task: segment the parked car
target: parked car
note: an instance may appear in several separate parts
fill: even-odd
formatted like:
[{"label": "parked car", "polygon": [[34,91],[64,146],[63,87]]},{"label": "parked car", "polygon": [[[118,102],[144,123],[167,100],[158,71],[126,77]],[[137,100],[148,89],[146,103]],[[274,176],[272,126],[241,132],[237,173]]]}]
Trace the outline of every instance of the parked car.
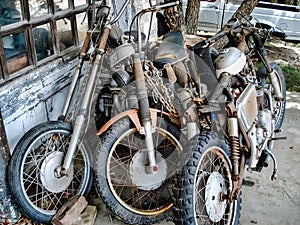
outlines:
[{"label": "parked car", "polygon": [[[299,6],[296,6],[284,4],[273,3],[265,1],[260,1],[258,5],[255,8],[251,15],[255,19],[257,20],[267,28],[274,27],[278,28],[282,30],[286,33],[286,39],[300,41],[300,10]],[[199,13],[198,26],[199,31],[214,32],[219,31],[222,27],[231,17],[241,4],[244,0],[202,0],[200,4],[200,9]],[[183,0],[183,4],[184,8],[186,8],[188,0]]]}]

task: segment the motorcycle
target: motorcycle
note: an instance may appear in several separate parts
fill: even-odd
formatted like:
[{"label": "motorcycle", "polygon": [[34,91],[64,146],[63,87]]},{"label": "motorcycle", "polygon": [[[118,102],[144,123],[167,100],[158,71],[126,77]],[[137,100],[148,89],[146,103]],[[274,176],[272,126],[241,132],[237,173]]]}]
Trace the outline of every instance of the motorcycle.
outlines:
[{"label": "motorcycle", "polygon": [[[157,102],[149,101],[144,75],[145,71],[142,62],[142,36],[140,19],[143,14],[149,12],[155,12],[163,8],[176,6],[179,2],[162,4],[145,9],[137,15],[138,29],[136,40],[138,44],[137,54],[135,48],[136,44],[132,41],[126,42],[129,37],[134,36],[131,30],[127,36],[115,25],[130,1],[126,0],[116,17],[111,19],[110,7],[104,4],[96,7],[95,1],[90,9],[92,17],[92,29],[87,32],[79,58],[75,73],[72,79],[62,112],[57,121],[48,121],[34,127],[24,134],[16,146],[10,161],[8,181],[14,198],[22,214],[39,223],[48,224],[57,211],[71,197],[75,195],[88,195],[93,181],[94,150],[91,143],[94,135],[89,136],[87,132],[93,106],[96,100],[104,108],[96,119],[97,127],[105,126],[98,133],[102,140],[97,149],[95,168],[97,188],[106,205],[122,219],[129,223],[147,224],[157,222],[167,217],[171,207],[169,181],[173,176],[177,162],[182,151],[182,147],[179,141],[181,133],[177,126],[167,118],[175,118],[158,107]],[[104,86],[108,81],[114,88],[114,99],[104,97],[106,87],[104,87],[98,100],[94,97],[99,84]],[[122,101],[126,103],[123,111],[119,108],[112,113],[106,101],[113,100],[116,106]],[[128,100],[122,92],[122,88],[130,89],[135,93]],[[125,182],[128,188],[123,188],[124,172],[130,170],[130,175]],[[114,72],[110,75],[101,74],[109,70],[102,67],[105,63]],[[159,71],[153,67],[146,71],[156,71],[157,79],[162,82],[159,76]],[[136,154],[125,150],[135,145]],[[111,124],[112,130],[102,134]],[[123,207],[134,215],[132,216],[123,211]],[[129,83],[134,80],[136,85],[132,88]],[[82,67],[86,72],[81,76]],[[156,107],[151,110],[150,103]],[[130,197],[135,193],[138,198]],[[170,109],[175,110],[169,103]]]},{"label": "motorcycle", "polygon": [[[92,25],[91,30],[87,31],[75,72],[70,85],[68,93],[66,97],[61,116],[55,121],[47,121],[36,126],[31,129],[22,136],[15,148],[10,162],[8,179],[12,194],[23,215],[39,223],[49,224],[53,216],[62,205],[71,197],[75,195],[83,195],[87,196],[92,185],[92,151],[88,144],[89,139],[84,136],[90,116],[93,96],[98,79],[101,75],[100,70],[106,52],[114,42],[116,40],[112,34],[119,30],[113,24],[118,21],[121,15],[124,11],[129,0],[124,3],[119,13],[114,19],[111,19],[110,8],[102,3],[100,6],[93,0],[86,13],[91,15],[92,19]],[[85,72],[82,77],[82,68],[84,68]]]},{"label": "motorcycle", "polygon": [[209,50],[214,42],[226,36],[230,42],[219,53],[211,64],[215,66],[215,74],[219,83],[207,96],[207,106],[199,109],[199,115],[203,109],[209,108],[214,125],[207,129],[203,129],[199,134],[189,141],[188,150],[192,152],[191,157],[176,179],[174,208],[175,224],[230,224],[235,225],[239,224],[241,205],[241,191],[245,169],[251,172],[254,171],[261,172],[263,168],[269,165],[269,159],[273,161],[274,167],[271,179],[277,179],[277,162],[272,150],[274,146],[274,141],[285,137],[274,137],[280,130],[284,118],[286,89],[283,73],[277,64],[268,61],[264,45],[270,36],[284,38],[284,33],[279,30],[260,28],[259,24],[254,25],[245,18],[241,21],[235,18],[228,21],[223,30],[215,35],[189,48],[199,54],[214,56]]}]

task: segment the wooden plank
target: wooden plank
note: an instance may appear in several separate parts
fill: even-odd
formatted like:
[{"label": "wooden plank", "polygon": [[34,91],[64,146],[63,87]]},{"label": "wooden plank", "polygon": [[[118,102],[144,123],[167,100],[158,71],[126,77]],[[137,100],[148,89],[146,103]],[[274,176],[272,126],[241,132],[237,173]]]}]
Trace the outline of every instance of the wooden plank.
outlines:
[{"label": "wooden plank", "polygon": [[79,217],[81,213],[86,207],[88,203],[87,202],[84,196],[80,196],[76,195],[72,197],[59,209],[52,219],[52,224],[57,225],[72,225]]}]

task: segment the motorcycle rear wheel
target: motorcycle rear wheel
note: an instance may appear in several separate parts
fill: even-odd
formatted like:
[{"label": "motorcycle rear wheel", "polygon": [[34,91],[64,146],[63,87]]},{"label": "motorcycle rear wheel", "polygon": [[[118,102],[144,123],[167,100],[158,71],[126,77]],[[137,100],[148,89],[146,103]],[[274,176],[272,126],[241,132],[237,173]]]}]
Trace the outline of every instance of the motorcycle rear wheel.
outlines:
[{"label": "motorcycle rear wheel", "polygon": [[158,167],[158,171],[153,174],[147,173],[148,160],[144,137],[137,130],[129,118],[125,118],[114,123],[110,129],[103,135],[97,151],[96,164],[95,168],[97,189],[106,206],[118,217],[127,223],[132,224],[149,224],[158,223],[171,216],[173,203],[172,198],[173,183],[172,181],[179,167],[182,154],[182,148],[179,142],[180,135],[180,131],[168,121],[158,118],[157,125],[153,134],[153,137]]},{"label": "motorcycle rear wheel", "polygon": [[195,137],[189,142],[188,149],[193,152],[191,158],[181,172],[177,177],[175,185],[175,192],[174,213],[175,219],[174,221],[176,225],[194,225],[211,224],[234,225],[238,225],[240,216],[240,209],[241,195],[240,193],[238,199],[231,202],[229,201],[228,197],[232,189],[232,181],[231,174],[232,170],[230,160],[228,156],[229,148],[225,141],[221,141],[213,132],[204,131],[197,137]]},{"label": "motorcycle rear wheel", "polygon": [[21,211],[24,215],[38,223],[49,224],[53,216],[62,205],[71,197],[75,195],[84,195],[88,193],[91,187],[92,182],[90,164],[90,158],[83,144],[77,150],[71,167],[69,176],[58,178],[55,170],[61,165],[69,143],[72,132],[71,125],[60,121],[50,121],[38,125],[27,132],[20,140],[13,152],[9,167],[9,183],[12,194]]}]

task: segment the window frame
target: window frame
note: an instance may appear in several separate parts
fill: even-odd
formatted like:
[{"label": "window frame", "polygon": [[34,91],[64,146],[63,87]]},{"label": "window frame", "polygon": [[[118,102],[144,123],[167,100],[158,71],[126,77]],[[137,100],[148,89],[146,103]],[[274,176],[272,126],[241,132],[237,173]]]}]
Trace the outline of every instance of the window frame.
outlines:
[{"label": "window frame", "polygon": [[[0,84],[8,80],[12,79],[21,75],[25,73],[35,67],[45,64],[50,61],[63,56],[70,53],[69,48],[73,48],[78,49],[80,44],[78,34],[76,17],[78,14],[87,12],[89,5],[89,0],[85,0],[85,4],[75,7],[74,4],[74,0],[68,0],[68,9],[63,10],[55,12],[55,5],[54,0],[46,0],[48,5],[49,13],[38,17],[31,18],[30,13],[28,0],[20,0],[21,12],[22,16],[22,20],[17,22],[6,25],[0,27]],[[14,72],[9,73],[8,59],[6,59],[3,43],[3,36],[24,32],[25,43],[27,51],[27,57],[28,65]],[[36,56],[35,41],[34,43],[33,29],[37,27],[45,24],[49,24],[49,31],[51,34],[52,42],[53,54],[45,58],[38,61]],[[71,28],[72,35],[74,39],[74,46],[68,48],[60,52],[60,41],[56,31],[57,31],[56,21],[64,18],[70,20]]]}]

